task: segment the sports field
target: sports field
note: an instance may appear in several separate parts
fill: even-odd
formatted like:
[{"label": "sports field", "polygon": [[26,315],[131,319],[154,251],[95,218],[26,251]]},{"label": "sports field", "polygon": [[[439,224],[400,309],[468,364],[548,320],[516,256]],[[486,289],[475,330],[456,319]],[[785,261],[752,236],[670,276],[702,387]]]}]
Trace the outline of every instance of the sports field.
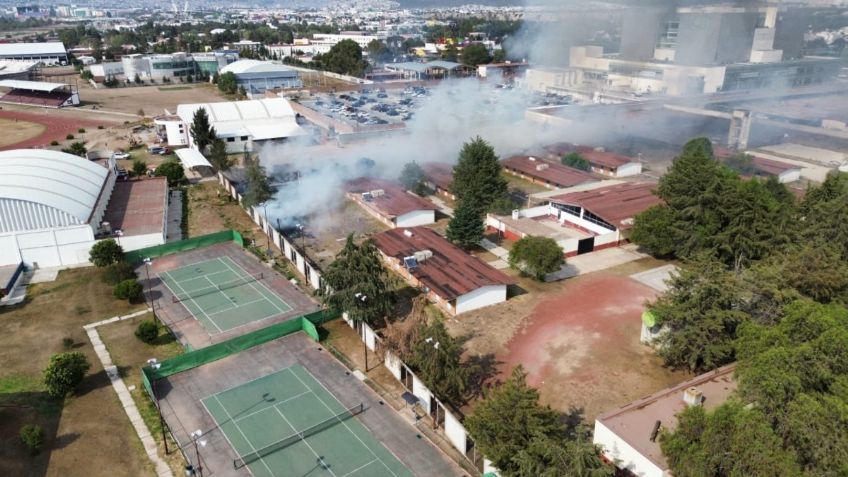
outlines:
[{"label": "sports field", "polygon": [[226,255],[159,273],[158,276],[170,291],[173,296],[172,300],[180,302],[204,327],[210,334],[224,332],[247,324],[291,311],[292,307],[263,283],[264,275],[251,274]]},{"label": "sports field", "polygon": [[246,466],[255,477],[314,476],[393,477],[412,476],[411,472],[374,437],[359,420],[357,415],[368,410],[363,403],[341,403],[301,365],[293,366],[207,397],[201,401],[238,456],[232,464],[237,468]]}]

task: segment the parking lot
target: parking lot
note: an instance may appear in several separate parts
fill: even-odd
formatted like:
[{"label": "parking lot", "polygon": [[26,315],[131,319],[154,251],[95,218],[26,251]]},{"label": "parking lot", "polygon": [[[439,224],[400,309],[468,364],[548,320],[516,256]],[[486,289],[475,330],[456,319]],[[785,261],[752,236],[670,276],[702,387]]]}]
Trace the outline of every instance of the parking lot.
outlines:
[{"label": "parking lot", "polygon": [[418,86],[411,86],[404,89],[388,90],[382,88],[364,89],[358,92],[330,93],[317,95],[309,100],[302,101],[302,104],[326,116],[351,125],[382,125],[403,123],[413,117],[416,108],[426,101],[430,93],[429,88]]}]

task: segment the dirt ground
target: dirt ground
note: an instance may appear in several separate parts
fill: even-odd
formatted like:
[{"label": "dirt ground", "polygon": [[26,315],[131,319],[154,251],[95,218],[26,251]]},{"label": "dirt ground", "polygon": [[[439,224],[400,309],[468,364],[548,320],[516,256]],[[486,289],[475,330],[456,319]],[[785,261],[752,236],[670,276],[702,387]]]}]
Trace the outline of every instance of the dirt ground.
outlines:
[{"label": "dirt ground", "polygon": [[[348,235],[352,233],[356,236],[371,235],[387,230],[387,227],[367,213],[358,204],[343,198],[339,203],[339,208],[322,214],[320,220],[306,221],[305,238],[307,255],[321,268],[328,266],[334,259],[336,254],[341,251]],[[300,236],[294,235],[293,239],[299,247],[302,242]]]},{"label": "dirt ground", "polygon": [[452,335],[469,337],[466,346],[467,355],[494,359],[503,379],[516,365],[521,364],[528,373],[528,383],[539,389],[542,402],[562,411],[578,408],[584,410],[584,417],[590,422],[600,413],[681,381],[686,377],[683,373],[668,371],[649,348],[639,344],[640,318],[644,303],[656,296],[655,291],[628,278],[629,274],[656,267],[660,262],[653,259],[644,259],[601,272],[585,275],[559,282],[543,284],[521,277],[519,281],[520,292],[505,303],[467,313],[448,320],[447,325]]},{"label": "dirt ground", "polygon": [[79,90],[82,107],[88,109],[95,105],[98,110],[136,115],[142,110],[149,117],[164,114],[166,109],[174,114],[178,104],[192,103],[215,102],[225,100],[214,85],[204,83],[185,85],[179,83],[162,85],[109,88],[102,87],[95,89],[89,83],[79,82]]},{"label": "dirt ground", "polygon": [[253,240],[258,237],[261,243],[265,238],[261,230],[250,218],[244,209],[221,188],[217,182],[206,182],[189,187],[189,200],[188,237],[194,237],[229,229],[237,230],[247,239]]},{"label": "dirt ground", "polygon": [[[128,312],[139,307],[112,297],[112,287],[103,283],[98,270],[93,267],[62,271],[55,282],[31,285],[26,304],[0,309],[0,396],[0,475],[31,476],[136,476],[153,475],[152,468],[144,453],[143,449],[82,328],[85,324]],[[42,371],[52,354],[67,351],[62,339],[68,337],[75,343],[68,349],[84,353],[92,366],[78,391],[63,403],[48,398],[41,382]],[[41,423],[45,429],[46,441],[45,448],[38,456],[30,457],[17,438],[20,426],[32,422]]]},{"label": "dirt ground", "polygon": [[164,456],[176,476],[183,472],[185,462],[180,453],[174,452],[176,445],[168,447],[171,452],[167,457],[161,437],[162,429],[155,406],[145,392],[141,382],[140,368],[151,358],[156,358],[160,361],[182,354],[184,348],[161,326],[159,338],[152,344],[146,344],[135,337],[134,333],[139,323],[153,318],[153,314],[146,314],[124,321],[98,327],[98,333],[106,346],[125,383],[131,391],[132,396],[142,416],[158,445],[160,456]]},{"label": "dirt ground", "polygon": [[25,121],[17,121],[13,119],[6,119],[0,118],[0,129],[4,132],[0,140],[0,147],[16,144],[41,135],[46,129],[46,125]]},{"label": "dirt ground", "polygon": [[[25,109],[14,106],[4,105],[0,111],[0,119],[4,136],[0,145],[0,150],[4,150],[37,147],[49,147],[50,142],[56,140],[61,144],[51,148],[59,149],[74,141],[66,140],[67,134],[79,135],[78,130],[82,128],[93,131],[97,130],[98,123],[64,115],[55,110],[49,110],[38,108]],[[30,131],[23,133],[18,131],[16,140],[9,140],[5,135],[8,129],[14,133],[14,129],[8,128],[9,122],[13,125],[23,123],[31,123],[34,127],[26,127]],[[83,139],[75,137],[75,140]]]}]

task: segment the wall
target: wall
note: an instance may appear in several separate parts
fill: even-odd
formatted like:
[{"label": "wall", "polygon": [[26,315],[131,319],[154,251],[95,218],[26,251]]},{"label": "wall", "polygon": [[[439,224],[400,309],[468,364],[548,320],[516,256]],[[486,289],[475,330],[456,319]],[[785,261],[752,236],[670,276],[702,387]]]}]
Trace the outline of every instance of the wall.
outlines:
[{"label": "wall", "polygon": [[0,265],[16,264],[22,261],[28,266],[49,267],[66,266],[87,263],[89,250],[94,243],[93,231],[89,225],[75,225],[60,228],[20,232],[11,232],[0,235]]},{"label": "wall", "polygon": [[435,210],[416,210],[397,217],[395,221],[397,227],[413,227],[423,225],[433,224],[435,221]]},{"label": "wall", "polygon": [[642,164],[640,163],[633,162],[621,166],[617,168],[614,177],[626,177],[640,174],[642,170]]},{"label": "wall", "polygon": [[162,244],[166,242],[165,238],[162,233],[152,233],[154,234],[127,236],[125,237],[113,237],[119,245],[120,244],[125,251],[131,251]]},{"label": "wall", "polygon": [[616,462],[618,468],[627,470],[637,477],[663,477],[665,472],[618,436],[599,421],[595,420],[593,443],[603,448],[603,456],[611,462]]},{"label": "wall", "polygon": [[507,300],[507,289],[506,285],[489,285],[477,289],[457,298],[456,303],[456,314],[462,313],[503,302]]}]

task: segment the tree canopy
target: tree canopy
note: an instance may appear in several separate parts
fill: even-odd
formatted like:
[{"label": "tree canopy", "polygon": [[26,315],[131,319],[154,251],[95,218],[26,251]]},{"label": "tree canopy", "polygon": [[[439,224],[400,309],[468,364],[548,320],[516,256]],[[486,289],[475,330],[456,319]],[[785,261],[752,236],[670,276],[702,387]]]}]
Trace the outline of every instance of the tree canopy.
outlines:
[{"label": "tree canopy", "polygon": [[422,182],[424,178],[424,173],[418,162],[412,161],[405,164],[400,175],[399,180],[405,189],[418,193],[422,192]]},{"label": "tree canopy", "polygon": [[564,165],[588,172],[591,168],[591,164],[577,152],[572,152],[565,155],[561,158],[561,163]]},{"label": "tree canopy", "polygon": [[525,236],[514,243],[509,253],[509,262],[511,266],[541,281],[548,274],[559,270],[565,262],[564,253],[561,247],[552,238],[537,236]]},{"label": "tree canopy", "polygon": [[322,68],[328,71],[341,74],[359,77],[363,75],[367,67],[367,62],[363,59],[362,50],[358,44],[352,40],[348,39],[339,42],[332,47],[329,52],[320,56],[319,60]]},{"label": "tree canopy", "polygon": [[497,200],[508,195],[508,187],[506,179],[501,175],[502,167],[495,152],[493,147],[480,137],[476,137],[469,142],[465,143],[460,151],[458,163],[453,170],[453,180],[451,189],[460,201],[465,201],[482,212],[487,210]]},{"label": "tree canopy", "polygon": [[476,43],[464,47],[460,56],[461,62],[465,65],[475,67],[481,64],[486,64],[492,62],[492,57],[489,53],[488,48],[482,44]]},{"label": "tree canopy", "polygon": [[227,171],[234,165],[234,159],[229,156],[225,142],[219,138],[215,138],[211,143],[211,146],[209,152],[209,160],[211,165],[218,171]]},{"label": "tree canopy", "polygon": [[274,192],[268,179],[265,173],[264,167],[260,164],[258,159],[254,160],[250,158],[249,153],[245,152],[245,168],[246,186],[245,191],[242,197],[243,205],[248,208],[257,206],[266,202],[273,197]]},{"label": "tree canopy", "polygon": [[175,187],[183,184],[187,181],[183,167],[181,163],[173,160],[169,160],[157,166],[153,174],[158,177],[166,177],[169,187]]},{"label": "tree canopy", "polygon": [[417,335],[419,339],[413,344],[412,352],[408,358],[407,363],[415,369],[418,376],[438,398],[459,407],[462,405],[473,369],[461,361],[463,350],[461,342],[450,335],[441,320],[434,320],[431,324],[423,326]]},{"label": "tree canopy", "polygon": [[484,238],[484,223],[482,213],[470,200],[464,200],[460,199],[454,211],[454,215],[449,222],[446,232],[446,236],[449,240],[458,244],[462,247],[467,249],[475,246]]},{"label": "tree canopy", "polygon": [[219,75],[217,81],[218,89],[222,92],[226,94],[236,94],[238,90],[237,80],[235,74],[231,72],[226,72]]},{"label": "tree canopy", "polygon": [[89,261],[97,267],[106,267],[117,263],[123,260],[124,252],[123,248],[112,238],[97,241],[91,248],[89,254]]},{"label": "tree canopy", "polygon": [[216,131],[211,125],[205,108],[200,108],[195,111],[190,129],[190,133],[197,149],[203,152],[207,146],[217,139]]}]

